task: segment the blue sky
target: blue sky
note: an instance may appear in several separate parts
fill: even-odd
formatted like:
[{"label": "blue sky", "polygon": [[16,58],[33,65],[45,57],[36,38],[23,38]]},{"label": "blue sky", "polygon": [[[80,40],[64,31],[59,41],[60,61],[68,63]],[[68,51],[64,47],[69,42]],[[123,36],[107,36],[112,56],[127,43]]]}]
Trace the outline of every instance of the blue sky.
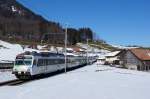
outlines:
[{"label": "blue sky", "polygon": [[36,13],[41,15],[47,19],[53,21],[59,22],[63,25],[66,23],[68,23],[70,27],[74,27],[76,28],[83,27],[91,27],[92,30],[96,33],[97,37],[101,38],[107,41],[108,43],[122,45],[135,45],[150,46],[150,0],[16,0],[18,1]]}]

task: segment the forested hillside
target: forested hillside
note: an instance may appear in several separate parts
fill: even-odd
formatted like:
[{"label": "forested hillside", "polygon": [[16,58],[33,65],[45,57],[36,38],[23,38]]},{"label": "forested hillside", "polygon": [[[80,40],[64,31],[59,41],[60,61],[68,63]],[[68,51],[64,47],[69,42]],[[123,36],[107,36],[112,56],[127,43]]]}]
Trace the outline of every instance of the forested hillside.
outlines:
[{"label": "forested hillside", "polygon": [[[27,42],[25,41],[32,42],[41,42],[41,40],[45,41],[47,43],[57,43],[58,40],[62,40],[58,42],[60,43],[61,42],[63,43],[64,36],[62,36],[64,31],[64,30],[60,24],[55,22],[49,21],[48,21],[41,16],[36,14],[29,9],[25,7],[21,4],[15,0],[0,0],[0,39],[9,41],[18,42]],[[92,30],[88,28],[76,29],[72,28],[68,30],[68,38],[69,44],[74,44],[77,42],[84,41],[87,37],[90,39],[94,38],[93,37]],[[52,34],[51,40],[45,39],[44,35],[48,33],[54,33],[54,37]],[[60,37],[58,36],[60,35],[55,36],[55,33],[63,33]],[[60,39],[56,39],[58,38],[62,38]],[[52,41],[54,42],[51,42]]]}]

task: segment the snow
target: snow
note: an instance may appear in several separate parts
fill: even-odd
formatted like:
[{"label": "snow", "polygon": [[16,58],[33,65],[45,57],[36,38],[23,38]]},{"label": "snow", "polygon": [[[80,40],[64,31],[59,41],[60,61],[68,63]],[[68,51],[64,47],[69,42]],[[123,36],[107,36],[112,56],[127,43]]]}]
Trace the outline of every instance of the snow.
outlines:
[{"label": "snow", "polygon": [[[47,99],[51,99],[49,98],[56,99],[149,99],[150,95],[149,93],[150,85],[149,87],[150,79],[150,73],[137,71],[123,69],[107,66],[94,64],[69,72],[65,74],[61,74],[47,78],[43,79],[37,80],[20,85],[16,86],[4,86],[0,87],[0,99],[42,99],[40,98]],[[0,40],[0,45],[3,47],[0,47],[0,62],[10,61],[14,61],[16,55],[23,52],[21,45],[15,44],[11,44]],[[0,82],[16,79],[16,77],[8,71],[6,72],[0,72]],[[96,49],[97,54],[99,58],[103,58],[106,54],[109,55],[114,55],[119,52],[114,52],[110,53],[106,50],[100,50]],[[89,48],[89,51],[95,51],[95,48],[89,47],[91,46],[86,46],[86,44],[79,44],[84,48]],[[25,48],[24,51],[39,51],[28,48]]]},{"label": "snow", "polygon": [[26,52],[41,52],[39,50],[30,48],[25,48],[24,51],[24,52],[28,51]]},{"label": "snow", "polygon": [[112,44],[111,46],[116,47],[114,48],[125,49],[129,49],[136,48],[140,48],[138,47],[129,47],[120,45],[116,45]]},{"label": "snow", "polygon": [[0,48],[0,60],[3,61],[1,60],[10,61],[14,61],[16,56],[17,55],[23,52],[23,50],[21,46],[22,45],[16,44],[11,44],[0,40],[0,45],[4,47]]},{"label": "snow", "polygon": [[149,87],[150,79],[150,73],[135,71],[123,69],[116,68],[102,65],[97,66],[99,65],[93,64],[95,65],[90,65],[70,72],[62,74],[39,80],[34,81],[17,86],[6,86],[0,87],[0,99],[52,99],[149,99],[150,95],[149,93],[150,85]]},{"label": "snow", "polygon": [[[27,48],[23,49],[21,45],[17,44],[13,44],[0,40],[0,46],[3,46],[1,47],[0,48],[0,62],[2,63],[6,62],[6,63],[15,61],[15,59],[17,55],[26,51],[33,52],[33,51],[40,52],[40,50],[33,49],[31,48]],[[38,47],[40,47],[39,45]]]},{"label": "snow", "polygon": [[12,73],[11,71],[1,72],[0,70],[0,82],[3,82],[16,79],[16,78]]},{"label": "snow", "polygon": [[14,7],[16,6],[11,6],[13,12],[16,12],[18,10]]},{"label": "snow", "polygon": [[121,52],[119,51],[116,51],[108,53],[104,56],[115,56]]},{"label": "snow", "polygon": [[105,56],[101,55],[97,57],[99,58],[97,59],[105,59]]},{"label": "snow", "polygon": [[[107,54],[111,52],[110,51],[103,49],[99,49],[95,47],[93,47],[89,45],[81,43],[77,43],[77,47],[78,46],[82,48],[87,50],[88,52],[88,56],[96,56],[103,57]],[[95,46],[96,46],[96,45],[95,44]],[[97,44],[97,46],[98,46],[98,45]]]}]

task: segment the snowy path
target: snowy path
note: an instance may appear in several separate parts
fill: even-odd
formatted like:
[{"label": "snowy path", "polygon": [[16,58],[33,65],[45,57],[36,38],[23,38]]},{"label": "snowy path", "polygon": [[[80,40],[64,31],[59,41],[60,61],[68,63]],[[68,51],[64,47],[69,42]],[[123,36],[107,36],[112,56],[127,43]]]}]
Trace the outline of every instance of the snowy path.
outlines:
[{"label": "snowy path", "polygon": [[18,86],[6,86],[0,87],[0,99],[149,99],[150,97],[149,91],[150,87],[149,85],[150,83],[150,73],[141,72],[128,70],[121,69],[110,67],[104,66],[90,65],[92,66],[88,66],[66,73],[68,74],[62,74],[51,77],[31,82]]}]

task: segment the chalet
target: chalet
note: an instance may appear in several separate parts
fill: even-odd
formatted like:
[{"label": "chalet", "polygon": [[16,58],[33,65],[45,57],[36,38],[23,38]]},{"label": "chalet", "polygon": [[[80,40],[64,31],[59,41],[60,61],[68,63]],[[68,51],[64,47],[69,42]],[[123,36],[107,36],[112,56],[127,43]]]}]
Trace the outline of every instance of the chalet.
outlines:
[{"label": "chalet", "polygon": [[133,49],[123,50],[119,55],[120,62],[124,67],[125,65],[125,68],[136,70],[146,71],[150,70],[150,50],[148,49],[144,49],[137,48]]},{"label": "chalet", "polygon": [[105,57],[106,60],[105,60],[107,64],[114,64],[119,65],[119,59],[118,54],[121,52],[119,51],[116,51],[108,53]]},{"label": "chalet", "polygon": [[97,65],[101,65],[105,64],[106,59],[105,58],[105,57],[101,55],[101,57],[100,55],[97,59]]}]

